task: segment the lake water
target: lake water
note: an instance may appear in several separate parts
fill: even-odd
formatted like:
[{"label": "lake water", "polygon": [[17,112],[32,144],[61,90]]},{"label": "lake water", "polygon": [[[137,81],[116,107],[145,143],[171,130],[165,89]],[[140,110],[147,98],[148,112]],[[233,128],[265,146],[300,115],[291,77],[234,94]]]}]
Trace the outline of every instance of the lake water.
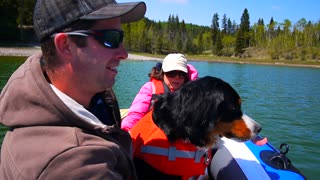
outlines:
[{"label": "lake water", "polygon": [[[320,176],[319,170],[320,158],[320,127],[319,123],[320,119],[320,69],[314,68],[308,68],[277,66],[242,64],[214,63],[194,61],[188,61],[198,69],[200,77],[209,75],[221,78],[231,84],[238,92],[243,100],[242,108],[245,113],[253,118],[263,126],[261,136],[267,136],[272,145],[278,148],[281,143],[287,143],[291,147],[288,156],[295,166],[309,179],[315,179]],[[121,108],[128,108],[142,85],[149,79],[147,75],[154,64],[155,66],[155,61],[136,61],[128,60],[122,62],[114,89],[117,95],[119,102]],[[14,71],[21,62],[0,61],[0,88],[2,88],[12,72]],[[5,133],[2,129],[1,136]]]}]

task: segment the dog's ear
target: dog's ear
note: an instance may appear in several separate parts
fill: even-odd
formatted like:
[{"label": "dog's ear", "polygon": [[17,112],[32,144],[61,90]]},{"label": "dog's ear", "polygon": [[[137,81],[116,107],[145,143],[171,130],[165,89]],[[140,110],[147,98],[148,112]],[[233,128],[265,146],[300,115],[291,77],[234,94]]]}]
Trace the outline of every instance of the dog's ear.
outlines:
[{"label": "dog's ear", "polygon": [[179,138],[180,136],[179,134],[180,130],[177,130],[177,123],[176,119],[177,117],[172,113],[173,111],[172,109],[174,105],[172,103],[174,96],[170,93],[166,93],[168,94],[161,95],[154,104],[152,117],[154,122],[166,135],[169,140],[169,141],[173,141]]},{"label": "dog's ear", "polygon": [[189,82],[177,91],[172,93],[168,93],[160,97],[154,105],[153,118],[154,123],[165,133],[167,137],[170,141],[174,141],[178,139],[190,140],[194,144],[198,146],[204,146],[203,138],[207,133],[207,128],[209,125],[209,111],[212,107],[211,99],[207,97],[211,95],[210,88],[204,86],[209,82],[205,79],[203,80],[197,80],[194,82]]}]

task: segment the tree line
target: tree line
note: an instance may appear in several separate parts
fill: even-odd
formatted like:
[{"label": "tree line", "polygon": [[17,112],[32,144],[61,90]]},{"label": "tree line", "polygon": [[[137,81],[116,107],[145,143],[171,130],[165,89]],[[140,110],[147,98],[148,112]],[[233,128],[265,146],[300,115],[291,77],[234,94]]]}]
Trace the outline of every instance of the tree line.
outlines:
[{"label": "tree line", "polygon": [[[166,54],[172,52],[178,52],[195,55],[202,54],[212,54],[216,56],[220,56],[257,57],[257,53],[268,58],[292,60],[296,59],[303,60],[320,60],[320,21],[316,22],[307,21],[305,18],[301,18],[298,22],[294,23],[287,19],[282,22],[276,22],[272,17],[266,25],[263,19],[261,19],[251,25],[249,11],[245,8],[240,19],[240,24],[230,20],[225,13],[220,21],[218,13],[214,13],[211,26],[203,26],[197,25],[180,20],[178,15],[169,15],[168,21],[156,21],[145,18],[140,21],[122,25],[125,32],[125,45],[129,52],[143,52],[157,54]],[[32,24],[32,16],[35,0],[4,0],[0,2],[0,38],[8,40],[13,40],[18,38],[23,40],[28,39],[28,34],[24,33]]]},{"label": "tree line", "polygon": [[248,10],[244,9],[241,19],[240,25],[229,19],[225,13],[220,23],[218,13],[213,14],[211,27],[187,24],[184,20],[180,21],[178,16],[169,15],[168,21],[164,22],[158,22],[152,21],[146,18],[137,22],[125,25],[124,28],[126,35],[126,46],[130,51],[141,52],[145,52],[159,54],[165,54],[169,52],[179,52],[196,55],[197,54],[212,54],[218,56],[225,56],[229,57],[233,56],[244,57],[256,57],[259,53],[272,59],[301,60],[320,60],[320,21],[314,23],[303,18],[294,24],[289,19],[285,19],[284,22],[276,22],[272,17],[267,25],[262,18],[252,25],[250,23],[250,18]]}]

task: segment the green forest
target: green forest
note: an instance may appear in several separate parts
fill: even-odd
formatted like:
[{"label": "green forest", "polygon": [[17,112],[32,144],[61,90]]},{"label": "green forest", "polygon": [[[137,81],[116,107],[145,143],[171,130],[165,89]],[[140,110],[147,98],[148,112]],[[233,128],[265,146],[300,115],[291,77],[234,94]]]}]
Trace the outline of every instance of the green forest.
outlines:
[{"label": "green forest", "polygon": [[[240,24],[235,23],[235,21],[230,19],[227,14],[220,15],[213,12],[212,23],[210,27],[197,25],[180,20],[178,15],[168,15],[168,20],[164,22],[160,21],[155,21],[145,18],[137,22],[123,25],[125,33],[125,46],[129,52],[146,53],[163,55],[172,52],[179,52],[192,55],[208,55],[224,57],[233,57],[280,60],[288,60],[313,61],[318,62],[320,59],[320,21],[316,22],[312,22],[302,17],[298,22],[291,22],[288,18],[282,22],[278,22],[272,18],[269,20],[259,19],[258,22],[250,22],[250,14],[248,9],[244,9],[242,14],[239,14]],[[36,42],[32,27],[32,16],[35,0],[2,0],[0,3],[0,38],[2,42],[10,42],[14,41],[27,42]]]}]

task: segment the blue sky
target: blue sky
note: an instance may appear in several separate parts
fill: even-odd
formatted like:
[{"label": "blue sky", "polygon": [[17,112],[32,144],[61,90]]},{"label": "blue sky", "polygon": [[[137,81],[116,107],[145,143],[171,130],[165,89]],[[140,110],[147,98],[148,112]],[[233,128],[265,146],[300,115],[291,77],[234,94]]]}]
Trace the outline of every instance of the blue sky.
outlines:
[{"label": "blue sky", "polygon": [[[303,18],[314,23],[320,21],[320,13],[317,12],[320,10],[320,0],[143,0],[147,5],[146,17],[151,20],[160,21],[167,21],[170,14],[175,16],[178,15],[180,21],[184,20],[185,22],[200,25],[211,26],[212,17],[216,12],[219,16],[219,22],[221,25],[221,19],[225,13],[232,22],[234,21],[238,24],[240,24],[240,18],[245,8],[248,9],[250,20],[250,26],[257,22],[259,18],[263,18],[266,25],[270,22],[271,16],[277,22],[282,23],[285,19],[289,19],[294,24]],[[118,3],[123,2],[138,1],[136,0],[117,0]]]}]

